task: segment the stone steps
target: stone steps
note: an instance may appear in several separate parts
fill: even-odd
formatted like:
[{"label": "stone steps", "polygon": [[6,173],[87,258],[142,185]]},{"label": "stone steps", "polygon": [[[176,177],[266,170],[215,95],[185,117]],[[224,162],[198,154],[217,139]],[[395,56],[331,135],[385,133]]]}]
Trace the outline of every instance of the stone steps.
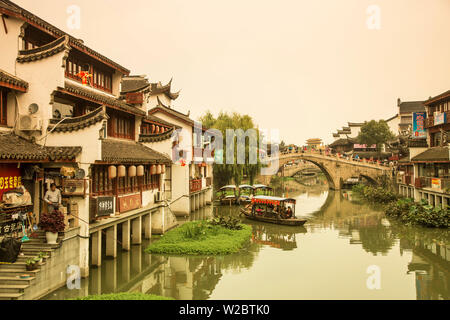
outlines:
[{"label": "stone steps", "polygon": [[[30,237],[30,241],[22,243],[21,252],[17,258],[16,262],[11,264],[0,264],[0,300],[13,300],[22,299],[27,289],[31,286],[33,286],[40,272],[41,272],[40,268],[46,265],[46,263],[51,256],[54,250],[58,249],[61,245],[61,234],[58,238],[58,244],[50,244],[46,243],[45,232],[38,231],[34,233],[36,237]],[[36,257],[40,252],[44,252],[49,258],[44,258],[42,264],[37,267],[39,268],[31,271],[26,271],[26,260]],[[30,275],[31,278],[23,279],[19,276],[24,275]]]},{"label": "stone steps", "polygon": [[23,291],[30,285],[16,284],[10,284],[4,285],[6,284],[1,284],[0,287],[0,294],[5,293],[23,293]]},{"label": "stone steps", "polygon": [[[0,273],[2,269],[24,269],[22,270],[26,271],[26,261],[16,261],[15,263],[9,264],[4,264],[0,265]],[[45,262],[41,262],[43,263],[39,266],[45,265]]]},{"label": "stone steps", "polygon": [[27,279],[22,279],[18,276],[14,277],[15,276],[8,276],[10,277],[4,276],[0,276],[0,284],[5,285],[12,284],[10,285],[18,284],[29,285],[36,279],[35,277],[31,277]]},{"label": "stone steps", "polygon": [[9,269],[4,269],[0,270],[0,277],[17,277],[23,274],[27,274],[31,276],[32,277],[36,277],[37,275],[41,270],[39,269],[37,269],[30,271],[25,270],[21,269],[7,268]]},{"label": "stone steps", "polygon": [[0,300],[16,300],[20,298],[20,297],[24,295],[24,293],[0,293]]}]

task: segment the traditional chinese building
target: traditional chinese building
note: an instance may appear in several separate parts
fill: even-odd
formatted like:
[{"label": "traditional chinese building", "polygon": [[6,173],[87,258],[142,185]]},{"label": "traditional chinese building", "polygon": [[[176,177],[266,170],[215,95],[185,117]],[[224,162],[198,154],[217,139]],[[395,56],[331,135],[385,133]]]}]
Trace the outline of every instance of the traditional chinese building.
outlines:
[{"label": "traditional chinese building", "polygon": [[[31,196],[31,209],[36,219],[48,209],[42,198],[52,182],[62,191],[64,211],[66,215],[66,233],[75,234],[72,257],[80,267],[82,276],[88,276],[89,264],[100,265],[103,247],[101,234],[106,234],[106,256],[116,257],[117,251],[117,239],[121,238],[122,249],[129,250],[131,244],[141,242],[143,237],[149,238],[152,233],[163,233],[177,224],[173,212],[188,214],[211,200],[212,168],[205,163],[202,154],[199,162],[193,163],[193,153],[196,147],[203,149],[201,135],[195,136],[194,123],[189,116],[173,109],[170,104],[179,94],[171,92],[171,84],[151,83],[143,77],[129,76],[130,70],[85,45],[83,41],[75,38],[8,0],[0,0],[1,23],[0,28],[2,54],[0,56],[0,195],[23,184]],[[177,130],[189,138],[184,140],[185,149],[189,151],[185,163],[172,163],[173,133]]]},{"label": "traditional chinese building", "polygon": [[[422,199],[427,199],[431,205],[450,205],[450,151],[447,137],[450,129],[447,118],[450,105],[450,91],[447,91],[423,102],[426,114],[425,125],[426,139],[419,139],[415,138],[415,132],[411,132],[410,146],[409,148],[410,154],[408,158],[402,159],[402,171],[400,189],[400,193],[413,197],[417,200]],[[416,125],[419,129],[423,129],[422,125]]]},{"label": "traditional chinese building", "polygon": [[171,89],[172,79],[168,84],[152,83],[144,76],[131,76],[123,78],[121,95],[131,103],[141,106],[147,114],[143,121],[139,139],[145,145],[151,148],[156,148],[171,156],[176,162],[171,165],[170,175],[173,183],[166,187],[171,193],[171,200],[170,209],[177,215],[186,215],[212,201],[212,170],[213,154],[204,151],[209,147],[208,140],[203,136],[206,128],[202,128],[189,117],[189,113],[185,114],[175,109],[171,105],[173,100],[177,99],[179,93],[172,93]]}]

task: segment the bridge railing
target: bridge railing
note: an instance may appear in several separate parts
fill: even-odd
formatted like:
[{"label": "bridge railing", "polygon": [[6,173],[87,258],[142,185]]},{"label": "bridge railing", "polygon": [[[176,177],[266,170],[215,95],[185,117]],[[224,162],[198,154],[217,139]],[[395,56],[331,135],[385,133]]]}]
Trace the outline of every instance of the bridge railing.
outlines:
[{"label": "bridge railing", "polygon": [[270,159],[278,159],[295,155],[307,155],[309,154],[317,156],[321,156],[325,158],[329,158],[338,159],[341,161],[345,161],[350,163],[357,162],[376,166],[385,168],[391,166],[387,163],[384,163],[378,160],[374,160],[362,158],[356,158],[349,156],[345,156],[339,153],[333,154],[328,151],[306,150],[308,151],[300,150],[296,152],[289,151],[285,152],[280,152],[278,157],[269,157],[264,160],[269,161],[273,161]]}]

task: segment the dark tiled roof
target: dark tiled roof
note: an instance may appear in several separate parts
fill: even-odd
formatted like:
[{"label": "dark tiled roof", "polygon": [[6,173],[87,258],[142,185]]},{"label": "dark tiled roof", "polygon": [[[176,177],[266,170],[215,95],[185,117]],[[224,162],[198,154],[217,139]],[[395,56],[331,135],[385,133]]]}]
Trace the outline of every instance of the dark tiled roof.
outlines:
[{"label": "dark tiled roof", "polygon": [[411,162],[420,162],[437,161],[435,162],[442,161],[449,161],[449,148],[447,147],[432,147],[434,148],[430,148],[423,152],[417,155],[411,159]]},{"label": "dark tiled roof", "polygon": [[349,130],[337,130],[338,134],[351,134],[351,131]]},{"label": "dark tiled roof", "polygon": [[180,127],[176,125],[166,121],[158,117],[151,115],[149,115],[144,118],[144,119],[152,122],[170,127],[180,128]]},{"label": "dark tiled roof", "polygon": [[333,135],[332,133],[333,137],[337,137],[341,136],[337,133],[333,133]]},{"label": "dark tiled roof", "polygon": [[143,144],[132,141],[124,141],[107,139],[102,141],[102,161],[113,163],[118,163],[125,162],[134,163],[138,162],[143,163],[170,163],[171,159],[167,156],[143,145]]},{"label": "dark tiled roof", "polygon": [[428,106],[429,105],[436,102],[443,100],[448,100],[450,97],[450,90],[447,91],[434,97],[431,97],[426,101],[423,103]]},{"label": "dark tiled roof", "polygon": [[20,63],[31,62],[43,59],[54,55],[66,49],[71,49],[68,45],[69,41],[69,37],[67,35],[62,37],[46,45],[33,49],[27,50],[23,50],[19,51],[19,55],[16,60]]},{"label": "dark tiled roof", "polygon": [[348,145],[354,144],[354,141],[352,139],[346,138],[342,138],[338,139],[329,145],[329,147],[345,146]]},{"label": "dark tiled roof", "polygon": [[83,148],[79,146],[69,147],[71,146],[63,147],[51,147],[47,146],[45,148],[49,158],[51,161],[60,160],[75,160],[76,156],[77,156],[81,153],[82,149]]},{"label": "dark tiled roof", "polygon": [[78,146],[74,147],[45,147],[29,141],[13,134],[4,134],[0,136],[0,160],[33,161],[42,162],[60,160],[68,160],[73,161],[80,152],[81,154],[82,148]]},{"label": "dark tiled roof", "polygon": [[48,126],[48,130],[54,130],[51,132],[70,132],[80,130],[90,126],[107,118],[106,112],[104,106],[102,106],[93,111],[81,116],[77,117],[69,118],[60,123],[55,127],[56,124],[62,120],[60,119],[50,119],[50,125]]},{"label": "dark tiled roof", "polygon": [[144,77],[146,76],[129,76],[127,77],[123,77],[121,83],[121,93],[126,93],[139,91],[145,89],[150,85],[149,81]]},{"label": "dark tiled roof", "polygon": [[428,147],[428,144],[426,139],[409,139],[407,143],[408,145],[408,147]]},{"label": "dark tiled roof", "polygon": [[407,101],[405,102],[400,102],[399,107],[399,112],[400,114],[416,112],[423,112],[425,111],[425,107],[423,102],[421,101]]},{"label": "dark tiled roof", "polygon": [[130,72],[129,70],[118,64],[110,59],[91,49],[84,45],[82,41],[71,36],[47,22],[26,10],[14,3],[8,0],[0,0],[0,12],[23,20],[29,23],[34,26],[36,26],[57,38],[67,35],[69,36],[71,46],[74,47],[82,52],[84,52],[126,74]]},{"label": "dark tiled roof", "polygon": [[348,126],[351,127],[360,127],[365,124],[363,123],[358,123],[348,122]]},{"label": "dark tiled roof", "polygon": [[58,88],[59,90],[64,92],[64,90],[70,93],[87,98],[96,102],[100,104],[104,104],[108,106],[116,107],[126,112],[127,112],[139,115],[147,115],[144,111],[137,108],[128,104],[123,101],[107,95],[95,92],[92,90],[86,89],[82,87],[75,85],[70,84],[66,80],[65,84],[65,88]]},{"label": "dark tiled roof", "polygon": [[155,134],[140,134],[139,139],[140,142],[154,142],[163,141],[168,139],[171,138],[172,134],[174,129],[172,128],[167,131],[163,133]]},{"label": "dark tiled roof", "polygon": [[13,134],[2,134],[0,137],[0,159],[5,160],[28,160],[43,161],[47,159],[48,155],[45,148],[39,145],[19,137]]},{"label": "dark tiled roof", "polygon": [[173,100],[177,99],[179,96],[179,92],[175,93],[172,93],[171,90],[172,79],[171,79],[168,84],[164,85],[161,84],[161,82],[155,83],[151,83],[150,86],[150,90],[151,94],[156,94],[163,93]]},{"label": "dark tiled roof", "polygon": [[25,81],[5,71],[0,69],[0,83],[2,82],[7,84],[10,85],[19,87],[25,90],[28,89],[28,83]]},{"label": "dark tiled roof", "polygon": [[182,113],[162,104],[158,98],[159,104],[155,107],[150,110],[149,111],[149,115],[153,115],[152,114],[157,112],[158,111],[162,112],[179,119],[191,125],[194,125],[194,120],[190,119],[188,115]]}]

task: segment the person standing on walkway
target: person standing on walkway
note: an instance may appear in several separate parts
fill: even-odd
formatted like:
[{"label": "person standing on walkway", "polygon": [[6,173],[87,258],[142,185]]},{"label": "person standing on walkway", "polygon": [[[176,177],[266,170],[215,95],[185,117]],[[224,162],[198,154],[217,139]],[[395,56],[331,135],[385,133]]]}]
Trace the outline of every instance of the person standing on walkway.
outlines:
[{"label": "person standing on walkway", "polygon": [[44,199],[47,203],[48,207],[48,213],[52,213],[59,209],[59,207],[61,204],[61,194],[60,190],[56,188],[56,184],[52,183],[49,190],[47,190],[46,195],[45,193]]}]

